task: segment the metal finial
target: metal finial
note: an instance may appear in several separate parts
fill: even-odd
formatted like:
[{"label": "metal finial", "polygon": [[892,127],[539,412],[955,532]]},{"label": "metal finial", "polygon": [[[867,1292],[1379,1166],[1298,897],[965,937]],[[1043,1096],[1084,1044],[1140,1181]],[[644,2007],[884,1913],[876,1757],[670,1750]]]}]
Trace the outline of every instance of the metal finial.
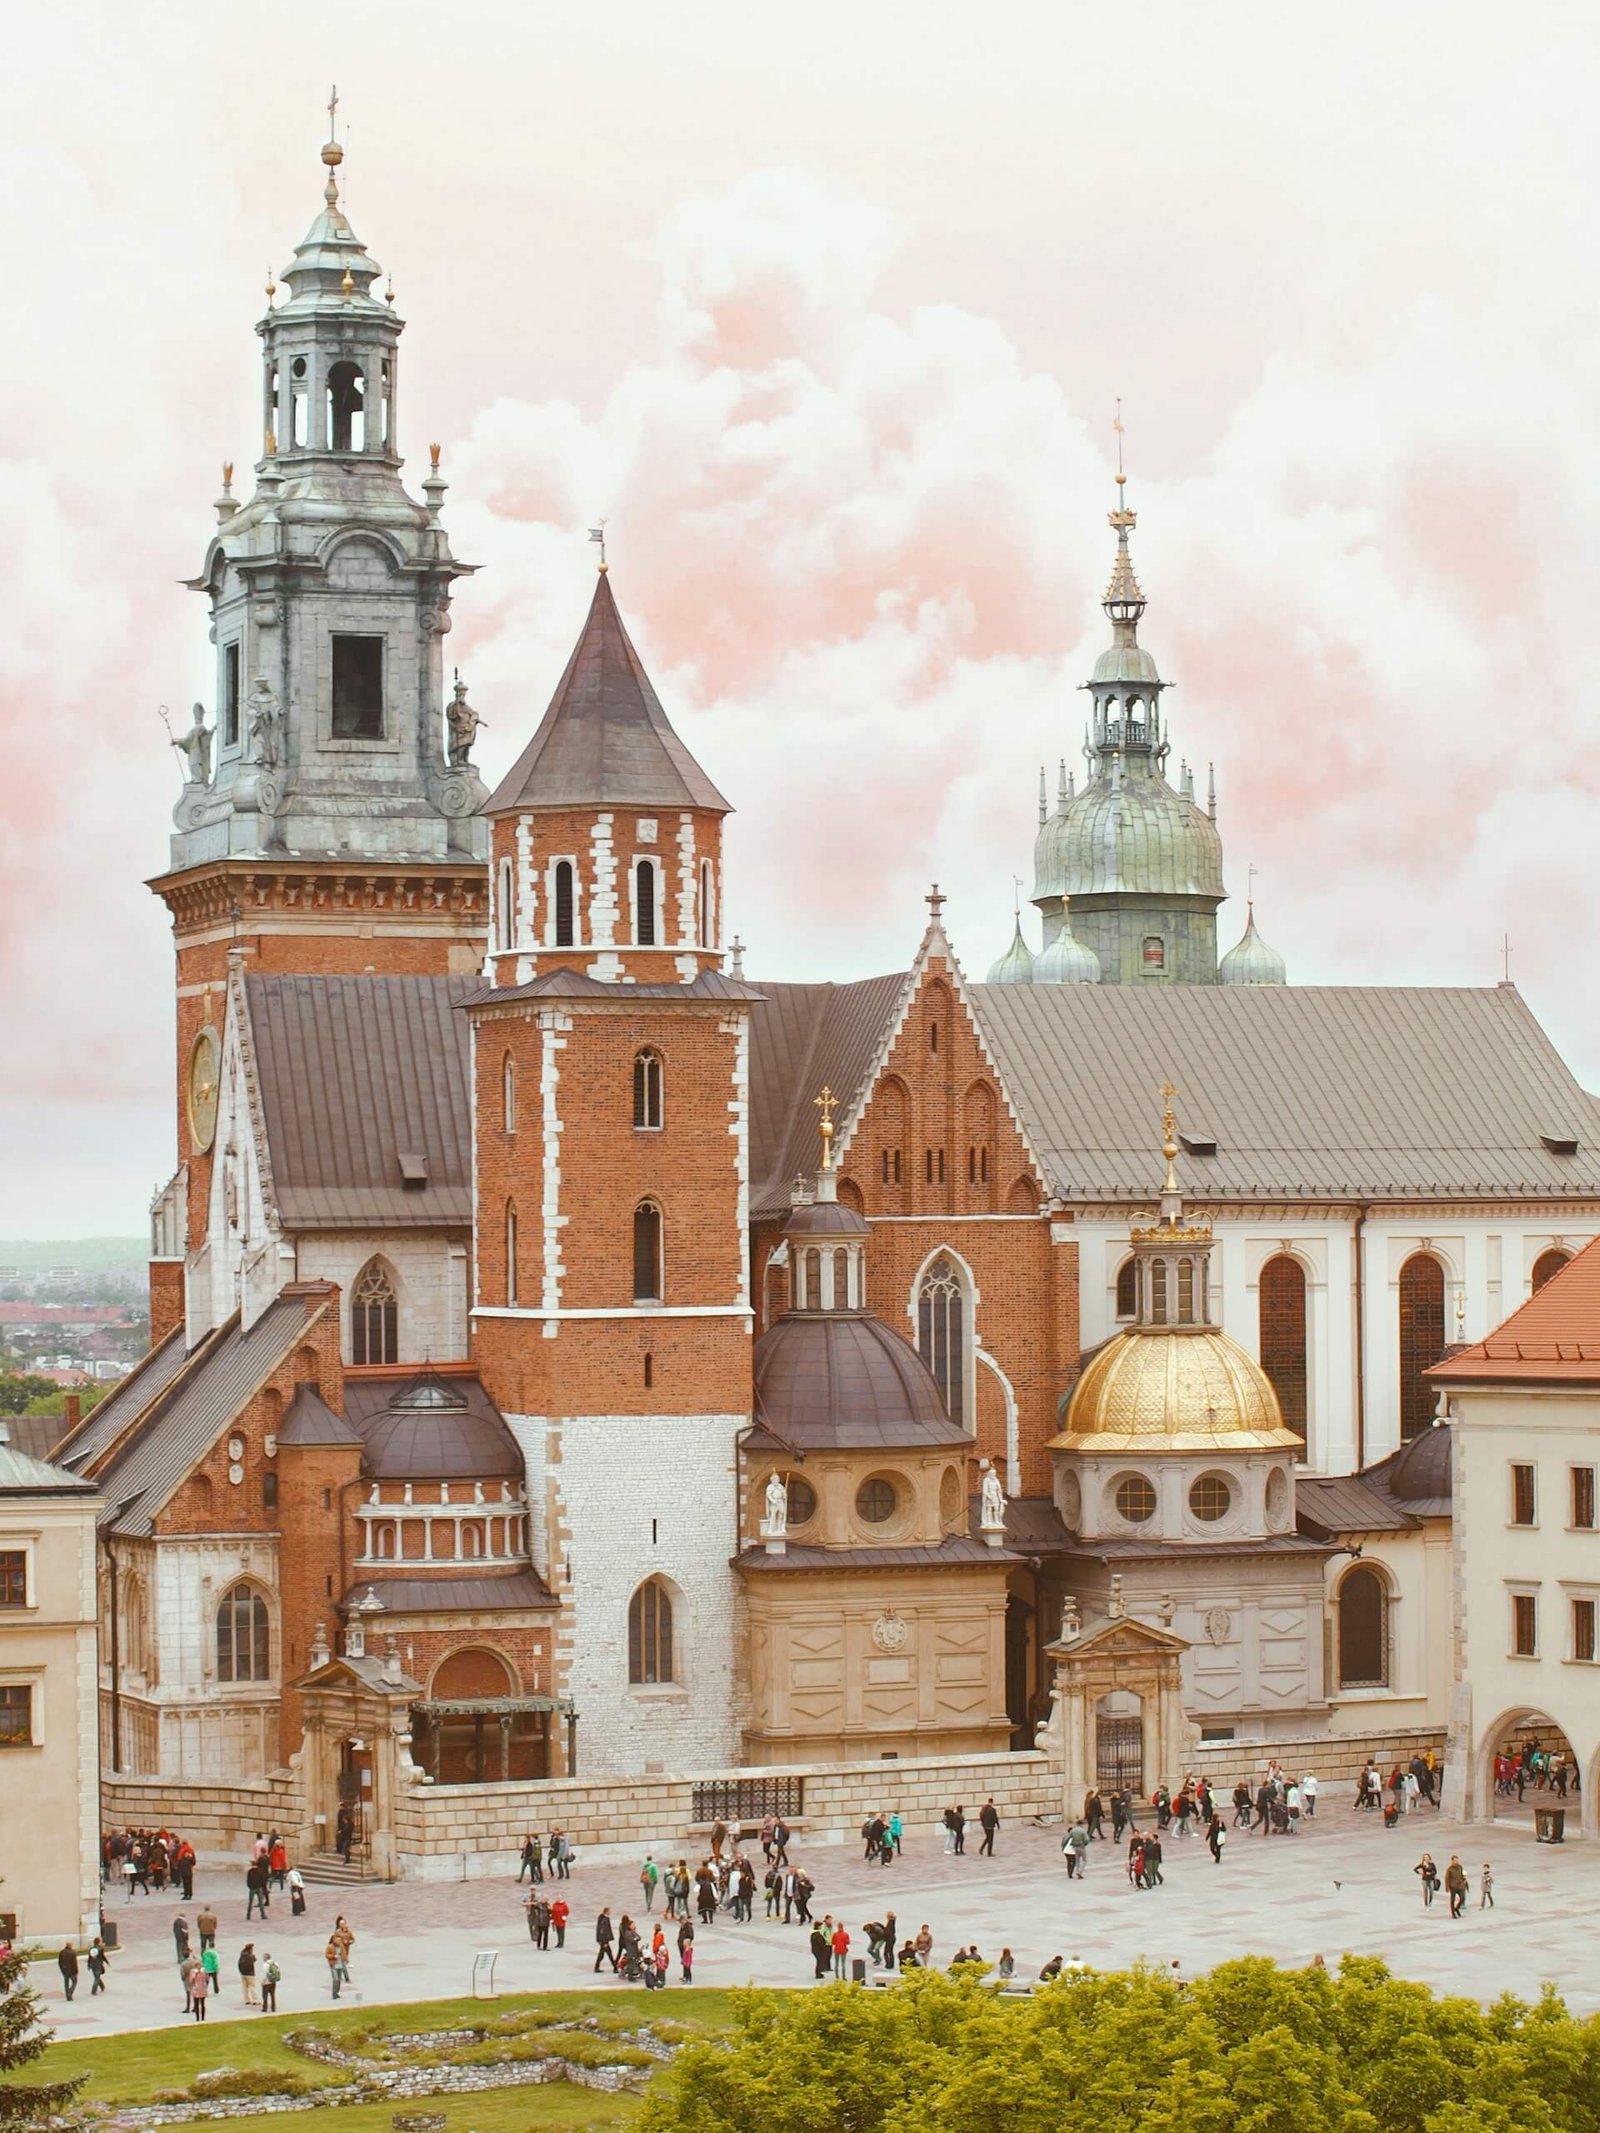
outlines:
[{"label": "metal finial", "polygon": [[336,137],[336,113],[339,100],[335,84],[331,89],[328,107],[330,124],[329,136],[321,152],[321,158],[329,172],[325,193],[325,199],[330,209],[336,207],[339,195],[335,172],[342,162],[344,151]]},{"label": "metal finial", "polygon": [[385,297],[385,302],[392,307],[395,302],[395,292],[391,274],[387,278]]},{"label": "metal finial", "polygon": [[1020,923],[1020,906],[1024,884],[1022,877],[1013,875],[1014,897],[1014,916]]},{"label": "metal finial", "polygon": [[429,449],[431,470],[436,474],[439,468],[442,448],[440,443],[430,443]]},{"label": "metal finial", "polygon": [[1254,862],[1250,862],[1247,868],[1247,918],[1253,914],[1253,885],[1258,869]]},{"label": "metal finial", "polygon": [[1175,1110],[1176,1086],[1169,1081],[1162,1084],[1163,1112],[1163,1153],[1166,1160],[1166,1176],[1163,1191],[1175,1195],[1179,1190],[1174,1168],[1176,1157],[1179,1151]]},{"label": "metal finial", "polygon": [[1116,397],[1113,427],[1117,440],[1117,471],[1116,480],[1119,487],[1125,484],[1126,478],[1123,465],[1123,448],[1124,426],[1121,416],[1121,396]]},{"label": "metal finial", "polygon": [[277,287],[273,268],[269,262],[265,287],[269,310],[273,308]]},{"label": "metal finial", "polygon": [[736,935],[730,944],[729,950],[730,966],[730,974],[733,978],[743,980],[743,960],[745,952],[745,945],[740,937]]},{"label": "metal finial", "polygon": [[937,882],[933,882],[926,899],[930,911],[932,922],[936,924],[940,922],[943,905],[946,899],[940,892]]},{"label": "metal finial", "polygon": [[605,542],[606,519],[602,518],[589,529],[588,540],[592,543],[598,543],[600,550],[598,569],[601,574],[606,574],[608,569]]},{"label": "metal finial", "polygon": [[820,1132],[822,1140],[821,1170],[828,1171],[833,1168],[832,1143],[834,1133],[833,1114],[838,1104],[830,1086],[825,1084],[820,1094],[813,1101],[820,1114]]},{"label": "metal finial", "polygon": [[341,293],[347,301],[353,293],[355,284],[351,270],[347,264],[341,280]]},{"label": "metal finial", "polygon": [[1041,763],[1039,777],[1039,821],[1041,828],[1048,820],[1048,803],[1047,782],[1045,766]]}]

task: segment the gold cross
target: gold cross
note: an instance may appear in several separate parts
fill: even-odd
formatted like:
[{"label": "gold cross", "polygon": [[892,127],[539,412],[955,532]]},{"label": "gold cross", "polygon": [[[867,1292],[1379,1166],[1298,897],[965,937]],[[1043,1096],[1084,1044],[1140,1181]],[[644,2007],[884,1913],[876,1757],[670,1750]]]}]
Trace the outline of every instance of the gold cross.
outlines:
[{"label": "gold cross", "polygon": [[832,1168],[832,1158],[831,1145],[834,1132],[833,1113],[838,1104],[830,1086],[826,1085],[813,1103],[821,1114],[820,1130],[823,1142],[822,1167],[826,1171]]}]

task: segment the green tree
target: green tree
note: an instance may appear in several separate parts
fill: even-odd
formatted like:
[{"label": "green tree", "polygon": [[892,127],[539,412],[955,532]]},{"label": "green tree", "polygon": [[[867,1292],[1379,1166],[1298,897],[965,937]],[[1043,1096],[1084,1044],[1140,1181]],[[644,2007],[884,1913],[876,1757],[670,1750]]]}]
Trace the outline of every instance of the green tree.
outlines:
[{"label": "green tree", "polygon": [[60,1390],[51,1379],[36,1373],[8,1373],[0,1376],[0,1414],[24,1414],[34,1401],[49,1398]]},{"label": "green tree", "polygon": [[1593,2133],[1600,2120],[1600,2018],[1575,2019],[1551,1991],[1532,2008],[1507,1997],[1488,2009],[1390,1976],[1382,1962],[1348,1957],[1337,1972],[1284,1970],[1263,1957],[1223,1965],[1188,1986],[1145,1968],[1066,1979],[1023,2000],[1002,1999],[977,1977],[915,1973],[887,1992],[830,1984],[801,1995],[739,1994],[731,2038],[688,2046],[645,2104],[641,2133],[1469,2133]]},{"label": "green tree", "polygon": [[16,2071],[37,2062],[48,2050],[51,2033],[42,2027],[36,1993],[26,1980],[28,1966],[20,1951],[14,1950],[0,1958],[0,2133],[27,2133],[65,2112],[82,2086],[85,2076],[54,2083],[20,2082]]}]

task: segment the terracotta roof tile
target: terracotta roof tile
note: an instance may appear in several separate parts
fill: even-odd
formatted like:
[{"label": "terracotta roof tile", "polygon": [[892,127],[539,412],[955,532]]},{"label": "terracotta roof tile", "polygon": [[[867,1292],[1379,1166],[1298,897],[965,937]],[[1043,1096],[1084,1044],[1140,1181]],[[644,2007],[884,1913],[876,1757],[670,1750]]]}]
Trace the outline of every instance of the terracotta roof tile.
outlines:
[{"label": "terracotta roof tile", "polygon": [[1427,1375],[1436,1382],[1510,1380],[1600,1383],[1600,1238],[1588,1244],[1492,1333],[1435,1366]]}]

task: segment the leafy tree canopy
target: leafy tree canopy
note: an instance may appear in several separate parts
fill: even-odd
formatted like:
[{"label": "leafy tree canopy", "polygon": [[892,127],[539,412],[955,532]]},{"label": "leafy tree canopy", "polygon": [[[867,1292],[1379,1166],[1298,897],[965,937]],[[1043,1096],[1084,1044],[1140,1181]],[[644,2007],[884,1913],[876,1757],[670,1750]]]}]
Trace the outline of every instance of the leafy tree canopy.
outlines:
[{"label": "leafy tree canopy", "polygon": [[1263,1957],[1224,1964],[1191,1984],[1145,1969],[1067,1977],[1025,1999],[1004,1999],[974,1974],[914,1973],[883,1992],[833,1983],[796,1996],[757,1991],[736,1995],[736,2026],[728,2040],[689,2044],[645,2104],[640,2133],[1470,2133],[1591,2133],[1600,2123],[1600,2017],[1575,2018],[1550,1989],[1532,2006],[1506,1996],[1488,2008],[1393,1977],[1379,1960],[1346,1957],[1337,1971],[1283,1969]]}]

